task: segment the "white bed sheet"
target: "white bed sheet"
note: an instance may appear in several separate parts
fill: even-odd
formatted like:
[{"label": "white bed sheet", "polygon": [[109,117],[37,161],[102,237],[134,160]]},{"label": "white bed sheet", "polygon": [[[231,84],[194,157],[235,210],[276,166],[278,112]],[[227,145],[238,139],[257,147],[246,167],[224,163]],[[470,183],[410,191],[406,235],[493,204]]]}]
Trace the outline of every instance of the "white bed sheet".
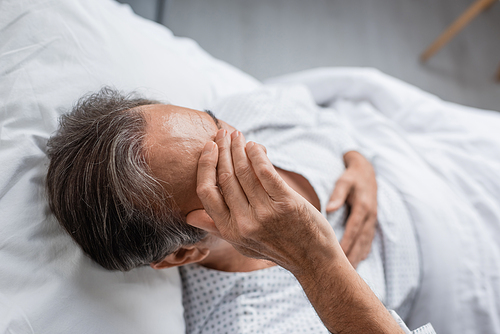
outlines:
[{"label": "white bed sheet", "polygon": [[467,107],[443,101],[432,95],[373,69],[345,68],[323,68],[293,74],[271,80],[273,82],[300,82],[309,86],[318,104],[331,106],[337,110],[345,126],[362,147],[369,152],[376,172],[394,185],[402,194],[410,210],[420,242],[423,263],[423,277],[420,290],[407,323],[412,329],[431,321],[437,333],[500,333],[500,113]]},{"label": "white bed sheet", "polygon": [[143,268],[124,273],[106,271],[88,259],[58,225],[48,208],[44,190],[44,180],[48,161],[45,154],[47,140],[57,126],[58,115],[69,109],[81,95],[109,84],[125,91],[138,89],[148,97],[164,100],[187,107],[203,109],[216,97],[259,86],[255,79],[208,55],[192,40],[174,37],[167,28],[135,16],[129,7],[109,0],[0,0],[0,333],[184,333],[180,278],[176,269],[157,271],[150,268]]}]

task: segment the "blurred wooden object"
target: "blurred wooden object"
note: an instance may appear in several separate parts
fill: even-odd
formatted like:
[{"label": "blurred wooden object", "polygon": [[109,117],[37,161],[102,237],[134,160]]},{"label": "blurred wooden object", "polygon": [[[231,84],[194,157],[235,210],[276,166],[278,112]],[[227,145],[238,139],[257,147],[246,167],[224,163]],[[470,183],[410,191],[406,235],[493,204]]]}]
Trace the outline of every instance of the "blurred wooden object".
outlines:
[{"label": "blurred wooden object", "polygon": [[[422,62],[426,61],[433,55],[438,51],[456,35],[460,31],[478,15],[493,5],[496,0],[476,0],[469,8],[446,29],[428,48],[424,51],[420,57]],[[499,72],[497,76],[500,76],[500,72]]]}]

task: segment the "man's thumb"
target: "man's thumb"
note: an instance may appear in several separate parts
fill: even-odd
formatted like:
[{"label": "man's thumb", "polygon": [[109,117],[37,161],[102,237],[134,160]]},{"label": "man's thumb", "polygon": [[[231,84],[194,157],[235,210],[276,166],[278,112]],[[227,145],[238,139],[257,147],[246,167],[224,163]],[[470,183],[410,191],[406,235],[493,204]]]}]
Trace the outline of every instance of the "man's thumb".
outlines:
[{"label": "man's thumb", "polygon": [[337,182],[337,183],[330,198],[329,202],[326,207],[326,211],[329,212],[335,211],[339,209],[346,201],[348,194],[349,194],[350,186],[348,183],[344,182]]}]

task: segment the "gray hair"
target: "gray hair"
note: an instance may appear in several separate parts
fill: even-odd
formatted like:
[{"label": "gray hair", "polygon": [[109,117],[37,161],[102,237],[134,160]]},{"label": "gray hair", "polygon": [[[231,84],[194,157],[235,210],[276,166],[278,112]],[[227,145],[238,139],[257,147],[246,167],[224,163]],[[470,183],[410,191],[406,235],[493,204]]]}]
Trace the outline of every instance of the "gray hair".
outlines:
[{"label": "gray hair", "polygon": [[98,92],[84,96],[76,103],[71,112],[61,117],[59,131],[48,141],[48,154],[50,161],[46,182],[50,208],[70,236],[79,244],[86,254],[106,269],[126,271],[136,267],[160,261],[184,245],[194,244],[202,239],[207,233],[186,223],[172,198],[161,184],[153,175],[147,163],[147,153],[143,145],[146,130],[146,122],[140,106],[160,103],[130,94],[126,96],[111,88],[105,87]]}]

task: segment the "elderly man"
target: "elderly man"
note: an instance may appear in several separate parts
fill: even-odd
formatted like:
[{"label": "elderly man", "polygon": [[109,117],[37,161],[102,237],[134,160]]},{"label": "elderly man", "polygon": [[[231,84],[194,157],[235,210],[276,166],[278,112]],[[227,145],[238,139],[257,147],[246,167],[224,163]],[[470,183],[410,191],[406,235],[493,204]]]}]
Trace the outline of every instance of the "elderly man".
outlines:
[{"label": "elderly man", "polygon": [[[380,184],[380,229],[376,236],[368,259],[360,264],[360,274],[369,281],[371,289],[353,269],[338,242],[331,224],[342,234],[346,211],[337,203],[330,204],[330,224],[318,210],[325,214],[335,180],[344,175],[342,156],[359,175],[368,175],[343,188],[332,198],[347,196],[349,188],[365,180],[369,181],[368,193],[374,190],[373,171],[367,162],[351,149],[356,147],[342,131],[331,112],[319,110],[303,87],[263,89],[248,96],[229,98],[215,109],[218,116],[230,121],[254,140],[266,144],[274,168],[261,146],[245,140],[244,135],[210,113],[124,96],[107,89],[82,99],[72,112],[63,118],[59,132],[49,143],[50,166],[47,181],[51,208],[62,225],[90,257],[108,269],[128,270],[143,264],[158,269],[180,265],[184,284],[184,300],[188,332],[306,331],[313,332],[401,332],[404,324],[400,327],[377,297],[400,313],[407,314],[418,285],[419,263],[415,237],[403,202],[387,184]],[[363,239],[372,239],[375,217],[365,213],[366,220],[353,205],[344,245],[356,265],[364,256]],[[399,243],[393,243],[382,233],[389,221],[397,221],[400,226],[394,233],[399,236]],[[238,114],[241,103],[250,105],[254,113]],[[362,230],[359,242],[351,246],[356,230]],[[302,287],[321,320],[317,318],[298,284]],[[433,333],[431,325],[419,331]],[[354,222],[366,221],[362,229]],[[244,284],[253,278],[256,284]]]}]

